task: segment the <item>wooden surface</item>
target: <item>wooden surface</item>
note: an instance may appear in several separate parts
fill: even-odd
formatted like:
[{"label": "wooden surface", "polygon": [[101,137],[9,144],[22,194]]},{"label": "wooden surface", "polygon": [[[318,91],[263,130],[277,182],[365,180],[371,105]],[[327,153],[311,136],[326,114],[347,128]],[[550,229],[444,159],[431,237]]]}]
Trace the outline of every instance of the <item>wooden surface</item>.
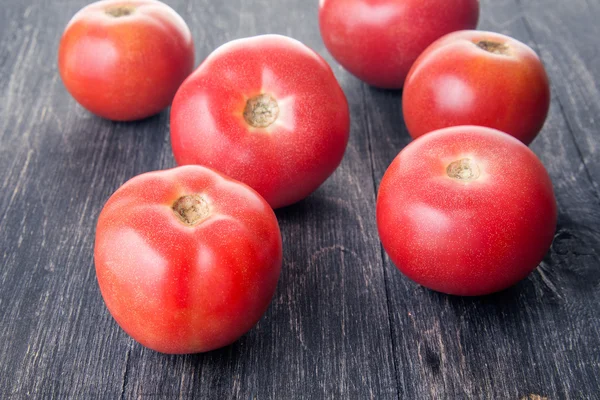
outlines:
[{"label": "wooden surface", "polygon": [[342,166],[316,193],[297,205],[278,211],[284,244],[284,265],[278,289],[270,308],[257,327],[232,346],[203,355],[166,356],[141,347],[120,330],[107,311],[98,290],[93,263],[94,228],[98,214],[109,195],[134,174],[175,166],[169,143],[168,111],[138,123],[113,123],[93,116],[76,104],[63,87],[56,69],[57,45],[64,26],[86,0],[3,0],[0,9],[0,399],[74,398],[341,399],[600,399],[600,131],[600,95],[596,78],[600,76],[600,0],[483,0],[480,28],[512,35],[539,51],[552,80],[552,107],[544,130],[531,146],[551,173],[559,205],[559,222],[554,244],[541,266],[527,280],[504,292],[480,298],[451,297],[426,290],[405,279],[387,259],[379,243],[374,215],[377,186],[388,164],[410,140],[401,117],[401,93],[372,89],[345,72],[328,54],[319,36],[316,0],[167,0],[188,22],[195,39],[197,64],[220,44],[232,39],[264,33],[281,33],[301,40],[329,60],[348,98],[352,117],[351,139]]}]

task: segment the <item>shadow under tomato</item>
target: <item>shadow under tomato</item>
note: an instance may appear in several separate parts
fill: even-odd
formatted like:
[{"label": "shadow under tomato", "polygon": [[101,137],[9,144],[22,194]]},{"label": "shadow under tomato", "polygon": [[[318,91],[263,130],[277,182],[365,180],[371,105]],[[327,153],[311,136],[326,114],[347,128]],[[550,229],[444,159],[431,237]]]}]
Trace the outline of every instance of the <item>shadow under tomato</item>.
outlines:
[{"label": "shadow under tomato", "polygon": [[[302,241],[293,239],[294,234],[298,234],[308,215],[325,212],[333,206],[314,194],[300,202],[275,210],[282,232],[284,244],[284,258],[280,277],[277,288],[269,307],[257,324],[239,339],[230,345],[204,353],[177,355],[162,354],[145,348],[136,343],[134,353],[149,352],[143,356],[155,360],[155,363],[168,365],[173,369],[178,364],[183,364],[184,374],[191,375],[201,373],[221,377],[220,385],[229,385],[239,367],[259,358],[261,354],[271,354],[288,351],[286,347],[276,343],[285,340],[289,340],[290,334],[285,332],[289,327],[290,318],[300,318],[303,310],[296,308],[298,304],[312,301],[309,294],[318,290],[316,286],[306,285],[310,283],[297,277],[307,273],[307,266],[301,266],[293,260],[303,257],[299,254],[307,250],[302,247]],[[267,377],[278,369],[277,363],[283,359],[283,354],[274,358],[270,367],[274,370],[267,373]],[[290,293],[296,293],[291,300],[286,297]],[[261,368],[266,368],[266,363],[260,363]]]}]

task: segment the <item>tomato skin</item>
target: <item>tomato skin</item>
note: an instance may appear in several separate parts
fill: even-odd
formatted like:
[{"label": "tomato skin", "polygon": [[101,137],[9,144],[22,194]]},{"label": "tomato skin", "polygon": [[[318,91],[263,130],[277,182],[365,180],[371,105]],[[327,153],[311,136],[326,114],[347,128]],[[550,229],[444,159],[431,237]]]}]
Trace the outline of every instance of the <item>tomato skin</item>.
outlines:
[{"label": "tomato skin", "polygon": [[[253,327],[266,310],[275,291],[282,263],[282,242],[277,220],[270,206],[251,188],[205,167],[187,166],[164,171],[149,172],[132,178],[114,193],[103,208],[98,220],[94,255],[98,282],[107,307],[119,325],[131,336],[143,345],[160,352],[177,354],[209,351],[232,343]],[[200,194],[208,205],[209,215],[196,225],[188,226],[175,213],[172,206],[181,196]]]},{"label": "tomato skin", "polygon": [[[68,24],[61,39],[58,58],[59,72],[68,91],[84,108],[101,117],[117,121],[128,121],[146,118],[159,112],[170,104],[179,86],[192,71],[194,64],[194,47],[190,30],[180,16],[168,6],[156,0],[104,0],[90,4],[79,11]],[[124,6],[132,10],[131,14],[116,17],[107,13]]]},{"label": "tomato skin", "polygon": [[[265,198],[273,208],[283,207],[303,199],[318,188],[334,171],[342,160],[349,136],[350,123],[348,105],[344,94],[327,63],[316,53],[298,41],[280,35],[265,35],[231,41],[215,50],[183,84],[177,93],[171,109],[171,144],[177,164],[200,164],[216,169],[251,186]],[[243,117],[248,101],[263,94],[271,95],[279,105],[278,118],[268,127],[254,127]]]},{"label": "tomato skin", "polygon": [[[551,181],[543,165],[531,150],[511,136],[489,128],[470,126],[461,126],[444,129],[424,135],[404,148],[388,168],[380,185],[377,202],[377,220],[379,235],[385,250],[401,272],[414,281],[433,290],[450,294],[470,296],[487,294],[505,289],[524,278],[538,266],[551,245],[556,228],[557,208]],[[468,182],[450,178],[447,172],[448,165],[460,159],[470,159],[476,163],[480,172],[479,178]]]},{"label": "tomato skin", "polygon": [[411,65],[425,48],[441,36],[457,30],[474,29],[477,25],[479,14],[479,0],[474,0],[320,0],[319,22],[322,38],[328,50],[343,67],[360,79],[373,86],[390,89],[401,89]]},{"label": "tomato skin", "polygon": [[[512,135],[526,144],[530,144],[542,128],[548,113],[550,102],[550,90],[548,78],[542,63],[534,51],[526,45],[510,37],[496,33],[480,31],[463,31],[452,33],[440,39],[427,48],[414,64],[407,77],[403,94],[403,111],[406,124],[412,137],[416,138],[431,131],[451,126],[476,125],[497,129]],[[506,45],[508,54],[503,55],[490,52],[475,45],[482,40]]]}]

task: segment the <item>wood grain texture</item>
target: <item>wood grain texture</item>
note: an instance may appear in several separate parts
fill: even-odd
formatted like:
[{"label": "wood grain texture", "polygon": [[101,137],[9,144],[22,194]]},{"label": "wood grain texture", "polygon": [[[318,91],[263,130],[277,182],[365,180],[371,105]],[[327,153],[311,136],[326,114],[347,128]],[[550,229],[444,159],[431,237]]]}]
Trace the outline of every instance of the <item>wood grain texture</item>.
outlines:
[{"label": "wood grain texture", "polygon": [[376,187],[392,159],[410,140],[401,116],[401,93],[370,88],[343,70],[326,52],[317,29],[317,1],[279,0],[167,0],[186,20],[195,38],[197,64],[220,44],[232,39],[264,33],[279,33],[294,37],[321,53],[332,67],[350,102],[352,121],[351,139],[342,166],[319,190],[302,203],[277,211],[284,242],[284,266],[272,307],[254,329],[230,347],[201,355],[167,356],[145,349],[120,330],[105,308],[96,283],[92,257],[96,218],[108,196],[128,179],[140,173],[175,166],[169,142],[168,111],[137,123],[113,123],[90,115],[73,101],[61,84],[56,65],[57,45],[64,26],[86,0],[3,0],[0,19],[0,399],[64,398],[353,399],[519,399],[535,394],[550,399],[600,399],[600,199],[600,164],[597,153],[600,98],[595,80],[599,73],[600,0],[483,0],[480,28],[510,34],[540,52],[553,82],[552,111],[541,135],[531,146],[546,165],[553,179],[560,210],[558,230],[551,250],[540,267],[525,281],[499,294],[475,299],[446,296],[423,289],[400,275],[380,247],[375,222]]},{"label": "wood grain texture", "polygon": [[[519,398],[532,394],[561,399],[598,398],[600,369],[599,357],[600,335],[596,304],[600,300],[597,250],[600,246],[598,223],[600,209],[593,182],[580,155],[578,138],[570,131],[558,92],[554,87],[551,113],[542,134],[531,146],[548,168],[554,183],[560,211],[558,231],[552,249],[540,267],[525,281],[506,291],[490,296],[474,299],[444,296],[421,288],[396,273],[389,259],[385,258],[386,281],[388,286],[399,385],[404,398]],[[530,13],[537,14],[540,9],[560,20],[561,7],[554,7],[548,2],[527,8],[513,1],[482,2],[480,29],[497,31],[513,36],[538,50],[538,43],[532,38],[529,26]],[[391,132],[385,131],[380,139],[378,130],[372,130],[373,155],[384,155],[374,159],[374,170],[378,181],[398,150],[408,142],[409,138],[405,130],[394,140]],[[372,120],[384,120],[390,116],[389,102],[396,94],[369,89],[366,95],[379,106],[369,110]],[[544,41],[549,52],[561,42],[561,35],[553,35]],[[566,29],[575,30],[586,26],[573,22]],[[563,79],[549,68],[553,82]],[[572,14],[586,11],[570,4]],[[588,84],[585,77],[578,77],[582,86]],[[569,54],[563,54],[563,63],[569,63]],[[399,125],[398,120],[388,125]]]},{"label": "wood grain texture", "polygon": [[598,126],[598,120],[600,113],[600,92],[597,78],[600,74],[600,44],[596,42],[600,36],[600,27],[597,22],[600,11],[600,2],[595,1],[579,0],[567,2],[556,0],[546,1],[542,0],[528,1],[519,0],[520,7],[525,17],[525,26],[531,39],[535,43],[540,54],[547,66],[556,94],[556,100],[565,118],[566,125],[576,144],[576,148],[584,162],[583,167],[593,184],[596,196],[600,198],[600,146]]}]

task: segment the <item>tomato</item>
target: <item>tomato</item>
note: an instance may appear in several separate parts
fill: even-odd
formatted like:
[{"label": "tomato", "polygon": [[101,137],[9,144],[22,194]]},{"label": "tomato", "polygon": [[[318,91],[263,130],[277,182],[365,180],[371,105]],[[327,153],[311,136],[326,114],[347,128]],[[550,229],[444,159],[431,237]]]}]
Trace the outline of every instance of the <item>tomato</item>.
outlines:
[{"label": "tomato", "polygon": [[209,166],[249,185],[261,194],[273,208],[289,205],[306,197],[320,186],[333,172],[341,162],[349,137],[349,111],[345,96],[327,63],[316,53],[298,41],[280,35],[265,35],[232,41],[216,49],[183,84],[177,93],[171,109],[171,142],[176,161],[180,164],[199,164]]},{"label": "tomato", "polygon": [[407,74],[412,64],[426,47],[440,37],[453,31],[476,28],[479,15],[479,0],[320,0],[319,18],[320,30],[324,43],[335,59],[352,74],[371,85],[383,88],[394,89],[402,88]]},{"label": "tomato", "polygon": [[155,0],[106,0],[93,3],[80,10],[71,20],[64,31],[59,48],[59,71],[66,88],[81,105],[96,115],[112,120],[125,121],[141,119],[156,114],[170,104],[179,86],[192,71],[194,64],[194,47],[190,31],[181,17],[167,5]]},{"label": "tomato", "polygon": [[526,144],[532,142],[544,124],[549,109],[550,93],[548,78],[542,63],[533,50],[526,45],[510,37],[496,33],[477,31],[462,31],[449,34],[435,42],[418,58],[408,75],[403,94],[403,109],[405,121],[411,136],[415,138],[434,130],[450,126],[467,125],[478,125],[494,128],[510,134]]},{"label": "tomato", "polygon": [[277,220],[270,206],[251,188],[207,168],[195,165],[142,174],[128,181],[111,196],[100,214],[97,226],[94,256],[98,281],[106,306],[119,325],[132,337],[145,346],[164,353],[192,353],[212,350],[232,343],[254,326],[266,310],[275,291],[282,263],[282,242]]},{"label": "tomato", "polygon": [[475,296],[487,294],[505,289],[527,276],[541,261],[552,242],[557,220],[557,207],[550,178],[542,163],[529,148],[511,136],[493,129],[473,126],[461,126],[444,129],[424,135],[404,148],[388,168],[380,185],[377,202],[377,221],[379,234],[384,248],[400,271],[416,282],[431,289],[449,294]]}]

